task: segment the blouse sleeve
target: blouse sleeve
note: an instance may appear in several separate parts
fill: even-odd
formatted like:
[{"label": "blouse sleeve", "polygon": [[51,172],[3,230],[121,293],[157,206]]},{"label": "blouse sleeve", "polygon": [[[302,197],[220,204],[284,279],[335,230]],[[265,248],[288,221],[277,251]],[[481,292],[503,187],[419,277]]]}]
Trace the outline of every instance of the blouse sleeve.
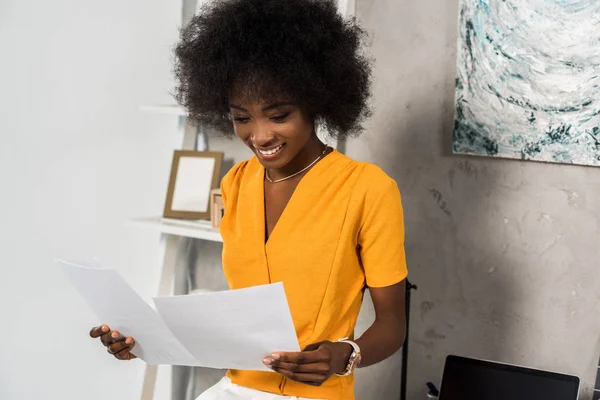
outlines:
[{"label": "blouse sleeve", "polygon": [[230,172],[228,172],[222,179],[220,183],[221,196],[223,201],[224,207],[226,210],[227,206],[227,196],[229,191],[229,187],[230,183],[229,182]]},{"label": "blouse sleeve", "polygon": [[[236,197],[235,188],[235,183],[240,173],[244,169],[247,162],[244,161],[234,165],[225,175],[222,179],[220,183],[221,194],[224,204],[225,212],[227,212],[228,200],[231,196]],[[235,192],[232,194],[232,190]]]},{"label": "blouse sleeve", "polygon": [[366,278],[367,286],[376,288],[390,286],[400,282],[406,278],[408,274],[404,245],[405,234],[403,212],[400,193],[395,181],[390,178],[381,191],[368,213],[359,232],[358,240],[360,257]]}]

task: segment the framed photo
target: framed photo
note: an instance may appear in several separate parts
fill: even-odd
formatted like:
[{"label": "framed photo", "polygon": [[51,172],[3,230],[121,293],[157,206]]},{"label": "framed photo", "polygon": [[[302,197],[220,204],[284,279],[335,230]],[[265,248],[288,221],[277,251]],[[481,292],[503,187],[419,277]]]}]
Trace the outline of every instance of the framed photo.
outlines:
[{"label": "framed photo", "polygon": [[163,215],[166,218],[172,218],[202,220],[211,220],[211,191],[219,187],[219,179],[223,156],[223,152],[204,152],[179,150],[174,152],[168,189]]}]

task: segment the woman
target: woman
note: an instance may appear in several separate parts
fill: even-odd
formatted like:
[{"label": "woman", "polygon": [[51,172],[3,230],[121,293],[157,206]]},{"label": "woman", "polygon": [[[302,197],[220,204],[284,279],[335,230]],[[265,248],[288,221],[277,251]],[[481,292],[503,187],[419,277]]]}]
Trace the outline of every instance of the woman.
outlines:
[{"label": "woman", "polygon": [[[375,165],[354,161],[321,142],[315,132],[319,125],[338,138],[362,132],[361,122],[369,115],[370,63],[360,52],[364,32],[352,21],[342,20],[333,1],[313,0],[219,0],[206,5],[184,30],[176,51],[177,98],[196,122],[230,131],[232,122],[235,133],[256,155],[232,168],[221,183],[226,212],[221,225],[223,240],[223,267],[231,289],[283,281],[302,352],[265,355],[263,363],[277,373],[231,370],[223,380],[198,399],[354,399],[353,370],[380,362],[399,350],[405,338],[404,290],[407,273],[403,243],[404,229],[400,196],[396,183]],[[103,325],[91,330],[117,359],[134,359],[135,341]],[[376,322],[359,338],[353,341],[353,333],[366,287],[370,290],[376,313]]]}]

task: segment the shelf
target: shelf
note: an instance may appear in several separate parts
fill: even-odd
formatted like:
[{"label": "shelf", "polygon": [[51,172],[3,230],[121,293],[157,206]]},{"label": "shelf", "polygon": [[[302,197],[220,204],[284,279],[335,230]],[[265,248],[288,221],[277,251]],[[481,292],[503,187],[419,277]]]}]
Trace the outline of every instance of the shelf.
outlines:
[{"label": "shelf", "polygon": [[139,107],[141,111],[163,114],[170,114],[174,115],[187,116],[188,112],[183,108],[178,105],[174,104],[160,104],[156,105],[143,105]]},{"label": "shelf", "polygon": [[145,217],[141,218],[136,218],[130,221],[134,225],[151,229],[158,231],[162,233],[200,239],[209,241],[222,242],[222,238],[218,229],[213,229],[210,221],[198,220],[185,220],[171,219],[159,217]]}]

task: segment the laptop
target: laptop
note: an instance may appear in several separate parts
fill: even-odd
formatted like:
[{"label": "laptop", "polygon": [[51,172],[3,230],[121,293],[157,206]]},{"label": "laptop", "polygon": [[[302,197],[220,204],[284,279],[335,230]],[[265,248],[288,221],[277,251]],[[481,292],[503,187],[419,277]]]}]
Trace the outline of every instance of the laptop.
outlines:
[{"label": "laptop", "polygon": [[449,355],[446,359],[440,391],[439,400],[578,400],[580,379],[575,376],[500,363]]}]

